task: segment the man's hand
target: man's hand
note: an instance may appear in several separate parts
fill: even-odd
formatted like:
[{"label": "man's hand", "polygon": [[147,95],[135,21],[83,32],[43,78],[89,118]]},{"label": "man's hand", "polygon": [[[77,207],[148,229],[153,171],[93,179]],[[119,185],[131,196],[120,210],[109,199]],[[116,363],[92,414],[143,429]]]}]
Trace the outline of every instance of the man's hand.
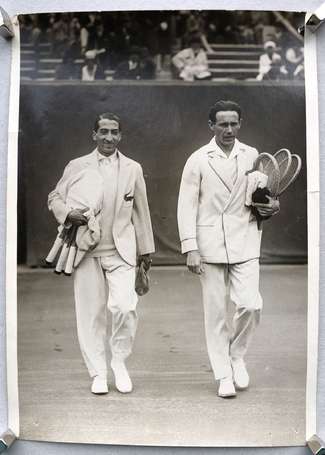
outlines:
[{"label": "man's hand", "polygon": [[187,254],[187,266],[189,270],[193,273],[198,274],[204,273],[204,269],[200,254],[198,250],[192,250],[194,251],[189,251]]},{"label": "man's hand", "polygon": [[142,255],[139,255],[138,260],[138,265],[140,266],[142,262],[144,263],[144,267],[145,271],[149,271],[150,267],[151,267],[152,261],[150,254],[146,254]]},{"label": "man's hand", "polygon": [[87,224],[88,222],[87,218],[83,215],[83,212],[87,211],[87,209],[83,210],[77,209],[72,209],[68,214],[66,219],[66,223],[70,223],[75,226],[79,226]]},{"label": "man's hand", "polygon": [[279,200],[273,198],[269,196],[265,196],[267,197],[269,201],[267,204],[259,203],[252,203],[252,206],[256,207],[257,210],[259,214],[263,217],[268,217],[272,216],[276,214],[280,211],[280,205]]}]

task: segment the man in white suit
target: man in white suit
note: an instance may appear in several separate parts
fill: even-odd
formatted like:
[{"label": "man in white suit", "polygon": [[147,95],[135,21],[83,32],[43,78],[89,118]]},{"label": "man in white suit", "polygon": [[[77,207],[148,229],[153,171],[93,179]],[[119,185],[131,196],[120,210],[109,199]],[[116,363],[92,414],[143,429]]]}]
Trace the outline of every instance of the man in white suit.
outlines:
[{"label": "man in white suit", "polygon": [[194,81],[195,79],[202,80],[207,79],[211,77],[211,73],[208,69],[208,61],[206,53],[201,46],[201,39],[197,36],[193,36],[190,41],[190,47],[184,49],[177,53],[172,59],[173,64],[178,71],[180,78],[186,81]]},{"label": "man in white suit", "polygon": [[[259,320],[259,314],[262,307],[262,299],[259,292],[259,262],[261,238],[261,232],[251,210],[245,203],[248,178],[246,172],[252,169],[258,154],[257,150],[238,141],[237,137],[242,122],[240,105],[231,101],[218,101],[211,109],[209,115],[209,126],[215,135],[211,141],[193,153],[188,159],[183,172],[178,203],[178,221],[182,252],[187,255],[187,265],[190,271],[200,275],[202,289],[205,320],[205,328],[208,353],[215,379],[219,382],[218,395],[222,397],[236,396],[236,389],[246,389],[249,384],[249,378],[244,359],[252,334]],[[279,211],[279,204],[277,200],[270,199],[268,204],[255,205],[261,217],[269,217]],[[237,306],[230,331],[228,324],[227,290],[228,286],[230,299]]]},{"label": "man in white suit", "polygon": [[74,272],[74,290],[76,309],[78,337],[82,354],[90,375],[93,379],[91,391],[96,394],[108,393],[106,351],[107,309],[112,313],[112,331],[110,341],[112,356],[111,365],[115,378],[116,388],[123,393],[132,392],[132,383],[124,362],[131,352],[138,320],[136,311],[137,297],[135,290],[135,273],[137,260],[144,261],[146,270],[150,265],[150,254],[154,252],[154,243],[145,183],[140,164],[123,155],[117,148],[122,136],[120,118],[111,112],[98,115],[93,132],[93,139],[97,145],[96,149],[89,154],[71,161],[66,167],[62,177],[55,189],[49,194],[48,205],[60,224],[81,226],[88,222],[82,211],[74,209],[67,204],[69,185],[74,175],[85,169],[95,169],[102,175],[103,191],[103,205],[100,214],[100,239],[98,244],[87,253]]}]

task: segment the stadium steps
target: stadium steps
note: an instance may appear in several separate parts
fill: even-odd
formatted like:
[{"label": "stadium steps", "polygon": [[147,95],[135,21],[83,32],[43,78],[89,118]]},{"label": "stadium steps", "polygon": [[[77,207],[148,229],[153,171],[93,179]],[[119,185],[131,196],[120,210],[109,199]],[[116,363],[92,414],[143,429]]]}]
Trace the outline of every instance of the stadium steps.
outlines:
[{"label": "stadium steps", "polygon": [[210,47],[215,51],[221,50],[236,51],[241,50],[239,51],[252,52],[263,52],[263,45],[249,44],[210,44]]},{"label": "stadium steps", "polygon": [[62,59],[46,58],[41,58],[39,61],[39,70],[55,69],[58,65],[62,63]]},{"label": "stadium steps", "polygon": [[241,79],[255,79],[258,73],[259,58],[263,51],[263,46],[259,45],[253,45],[211,44],[212,52],[208,52],[207,55],[209,67],[213,80]]},{"label": "stadium steps", "polygon": [[259,61],[257,60],[223,60],[214,59],[216,60],[209,60],[209,67],[213,69],[214,68],[223,68],[227,69],[232,68],[252,68],[257,70],[259,65]]},{"label": "stadium steps", "polygon": [[210,69],[213,79],[217,79],[220,78],[224,79],[226,78],[239,79],[241,80],[249,78],[253,78],[257,76],[258,72],[257,70],[253,69],[231,68],[233,69],[222,69],[219,68],[215,69]]},{"label": "stadium steps", "polygon": [[[207,54],[209,65],[209,69],[212,75],[213,80],[242,79],[255,79],[258,73],[258,67],[259,57],[263,52],[263,46],[253,45],[210,44],[212,51]],[[51,56],[51,43],[40,43],[36,51],[35,47],[31,44],[21,43],[21,75],[24,80],[34,79],[43,80],[55,80],[56,69],[62,60]],[[106,69],[105,74],[106,80],[112,80],[114,71]],[[83,59],[78,59],[74,63],[81,68],[84,62]],[[156,79],[166,79],[158,74]]]},{"label": "stadium steps", "polygon": [[54,68],[50,68],[52,69],[39,69],[37,73],[37,79],[44,80],[44,79],[48,80],[50,77],[50,80],[54,80],[55,78],[56,69]]},{"label": "stadium steps", "polygon": [[255,52],[233,51],[216,51],[218,52],[208,53],[207,56],[208,60],[224,59],[235,60],[242,60],[244,59],[249,61],[250,60],[258,60],[261,53],[259,52]]},{"label": "stadium steps", "polygon": [[21,68],[21,78],[23,79],[27,79],[29,80],[34,78],[35,76],[35,68],[23,67],[25,68]]}]

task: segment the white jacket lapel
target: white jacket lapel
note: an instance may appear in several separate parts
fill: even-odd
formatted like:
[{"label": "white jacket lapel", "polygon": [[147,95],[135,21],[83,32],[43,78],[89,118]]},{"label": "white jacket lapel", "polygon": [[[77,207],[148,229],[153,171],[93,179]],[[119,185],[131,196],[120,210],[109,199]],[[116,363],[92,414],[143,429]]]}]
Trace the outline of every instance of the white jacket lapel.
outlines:
[{"label": "white jacket lapel", "polygon": [[86,166],[90,166],[94,168],[98,169],[99,166],[97,152],[97,148],[94,150],[89,154],[84,157]]},{"label": "white jacket lapel", "polygon": [[126,191],[129,178],[128,179],[129,176],[131,160],[130,160],[121,153],[119,152],[118,151],[119,161],[118,179],[117,190],[116,204],[115,211],[115,215],[117,214],[123,202]]},{"label": "white jacket lapel", "polygon": [[243,146],[242,148],[240,141],[236,142],[236,147],[238,147],[238,150],[236,150],[237,170],[237,175],[236,180],[231,191],[231,194],[229,199],[225,207],[225,211],[227,208],[231,203],[235,196],[238,192],[241,184],[242,184],[244,177],[245,179],[246,163],[245,150]]},{"label": "white jacket lapel", "polygon": [[[230,193],[231,193],[233,186],[232,182],[228,179],[226,175],[221,172],[220,173],[220,168],[218,166],[218,159],[215,152],[209,152],[208,155],[208,163],[219,179],[224,185]],[[218,158],[221,159],[226,159],[224,158]]]}]

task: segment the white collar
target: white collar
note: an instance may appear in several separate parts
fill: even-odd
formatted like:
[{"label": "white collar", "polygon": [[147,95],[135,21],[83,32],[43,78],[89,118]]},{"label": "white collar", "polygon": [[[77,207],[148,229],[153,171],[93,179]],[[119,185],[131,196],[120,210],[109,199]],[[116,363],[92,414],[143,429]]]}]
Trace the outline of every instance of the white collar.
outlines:
[{"label": "white collar", "polygon": [[238,154],[242,152],[243,150],[241,146],[241,143],[236,139],[232,150],[229,156],[218,146],[215,140],[214,136],[209,143],[207,145],[208,149],[208,153],[214,152],[219,156],[224,158],[231,159],[235,158]]},{"label": "white collar", "polygon": [[98,148],[95,149],[96,153],[98,162],[103,161],[103,160],[107,161],[111,163],[115,162],[118,158],[118,152],[117,148],[116,151],[111,155],[107,157],[101,154],[98,150]]}]

